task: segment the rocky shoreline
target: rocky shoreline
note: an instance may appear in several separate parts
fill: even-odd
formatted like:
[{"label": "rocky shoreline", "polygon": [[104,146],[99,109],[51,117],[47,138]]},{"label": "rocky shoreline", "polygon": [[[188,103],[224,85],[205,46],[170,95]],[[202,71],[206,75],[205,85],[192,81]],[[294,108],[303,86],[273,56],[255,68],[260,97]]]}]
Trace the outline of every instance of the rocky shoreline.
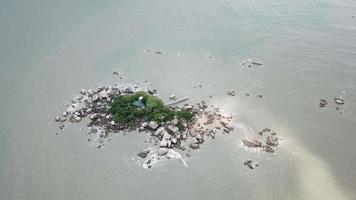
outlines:
[{"label": "rocky shoreline", "polygon": [[[235,130],[231,124],[233,116],[227,116],[221,113],[220,109],[212,105],[208,105],[205,101],[200,102],[194,105],[185,104],[179,107],[177,104],[182,103],[189,98],[185,98],[177,99],[174,94],[170,96],[171,102],[166,103],[172,110],[177,111],[184,109],[194,114],[194,118],[190,121],[183,119],[175,119],[165,122],[161,122],[142,120],[138,120],[128,124],[117,123],[114,117],[108,110],[115,98],[121,95],[129,95],[141,91],[147,92],[149,95],[157,96],[157,90],[153,89],[145,89],[141,88],[137,85],[128,84],[118,85],[116,84],[112,86],[101,86],[95,89],[81,89],[78,95],[72,99],[70,103],[62,114],[55,117],[55,121],[58,122],[60,131],[64,129],[67,123],[78,123],[85,119],[89,119],[88,128],[89,134],[95,136],[97,143],[97,148],[101,148],[105,146],[105,142],[111,140],[111,135],[123,132],[127,132],[137,130],[140,132],[144,132],[150,137],[149,141],[153,143],[157,148],[156,153],[160,156],[165,156],[172,150],[187,151],[186,156],[190,156],[189,150],[199,149],[204,142],[209,138],[214,139],[217,134],[227,134]],[[151,150],[146,149],[137,153],[138,157],[144,159],[149,155]],[[153,161],[148,159],[146,163],[149,168],[153,166],[149,164]]]}]

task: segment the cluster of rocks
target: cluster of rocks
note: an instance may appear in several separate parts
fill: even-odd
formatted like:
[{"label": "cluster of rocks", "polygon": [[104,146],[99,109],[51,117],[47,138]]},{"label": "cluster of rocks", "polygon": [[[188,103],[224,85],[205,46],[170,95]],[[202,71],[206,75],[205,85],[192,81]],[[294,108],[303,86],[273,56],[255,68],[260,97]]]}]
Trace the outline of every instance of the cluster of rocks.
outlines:
[{"label": "cluster of rocks", "polygon": [[[272,129],[269,128],[265,128],[259,132],[258,133],[255,139],[245,138],[242,139],[242,143],[247,147],[261,150],[267,153],[273,153],[275,152],[274,148],[278,146],[281,139],[282,138],[278,137],[276,133],[270,130]],[[243,163],[251,169],[253,169],[256,165],[257,167],[256,162],[252,162],[252,160],[248,160]]]},{"label": "cluster of rocks", "polygon": [[250,169],[254,169],[255,167],[259,166],[258,163],[250,159],[246,159],[248,160],[245,160],[243,164],[250,168]]},{"label": "cluster of rocks", "polygon": [[[278,135],[274,132],[272,132],[270,128],[264,128],[262,131],[258,132],[259,138],[260,139],[248,139],[246,138],[242,139],[243,144],[248,147],[253,148],[259,148],[263,151],[267,153],[273,153],[275,152],[273,148],[278,146],[279,145],[279,141],[281,138],[277,136]],[[264,143],[262,142],[260,141],[264,141]]]},{"label": "cluster of rocks", "polygon": [[227,91],[227,95],[231,96],[235,96],[235,91]]},{"label": "cluster of rocks", "polygon": [[[154,142],[158,147],[157,152],[159,156],[163,156],[167,154],[170,149],[178,149],[183,151],[187,149],[198,149],[208,137],[213,138],[219,133],[229,133],[234,130],[230,124],[233,116],[225,116],[221,113],[219,108],[209,105],[204,101],[193,105],[185,104],[181,107],[173,106],[172,102],[167,103],[174,110],[187,110],[193,113],[195,117],[190,121],[176,118],[170,121],[165,122],[161,122],[142,120],[127,124],[120,124],[115,121],[113,115],[107,111],[114,98],[120,95],[129,94],[139,91],[145,91],[151,94],[155,94],[157,90],[144,90],[135,85],[115,85],[113,86],[102,86],[95,89],[81,89],[80,94],[73,98],[62,114],[55,117],[55,121],[59,123],[59,127],[61,130],[65,127],[65,123],[77,123],[81,121],[85,118],[89,119],[88,127],[89,133],[98,141],[97,148],[101,148],[105,145],[104,141],[112,134],[117,133],[121,131],[126,132],[136,130],[147,133],[150,137],[150,141]],[[151,152],[148,150],[144,150],[137,154],[140,158],[144,158]],[[176,99],[175,94],[168,97],[172,100]]]},{"label": "cluster of rocks", "polygon": [[220,113],[220,109],[213,106],[209,107],[205,101],[203,101],[195,105],[184,104],[183,108],[192,112],[196,116],[193,121],[188,121],[184,119],[174,119],[168,122],[159,124],[154,122],[142,122],[140,130],[143,131],[149,131],[154,139],[158,141],[155,143],[159,146],[158,155],[163,156],[167,154],[170,149],[178,149],[184,151],[188,148],[193,149],[199,149],[204,142],[206,138],[210,137],[210,138],[214,139],[216,134],[221,133],[229,133],[233,131],[233,127],[229,125],[233,116],[224,116]]},{"label": "cluster of rocks", "polygon": [[146,49],[145,52],[153,52],[157,54],[163,54],[163,52],[161,51],[156,50]]},{"label": "cluster of rocks", "polygon": [[[339,97],[334,97],[334,102],[336,105],[336,110],[339,111],[340,114],[343,114],[343,111],[339,109],[341,108],[339,106],[345,105],[343,104],[345,103],[343,98]],[[320,99],[319,106],[320,108],[324,108],[326,107],[328,103],[326,99]]]},{"label": "cluster of rocks", "polygon": [[242,65],[240,66],[246,66],[250,68],[254,66],[261,66],[263,65],[262,62],[256,61],[254,61],[250,58],[248,59],[240,64]]}]

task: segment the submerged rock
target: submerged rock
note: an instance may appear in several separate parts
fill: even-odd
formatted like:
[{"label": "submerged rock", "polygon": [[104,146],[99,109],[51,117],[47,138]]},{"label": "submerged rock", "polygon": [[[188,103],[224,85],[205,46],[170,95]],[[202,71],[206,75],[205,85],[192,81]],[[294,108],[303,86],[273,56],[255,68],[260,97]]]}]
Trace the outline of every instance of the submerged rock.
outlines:
[{"label": "submerged rock", "polygon": [[137,153],[138,156],[144,159],[144,158],[148,157],[147,156],[150,152],[150,150],[144,150],[142,151]]},{"label": "submerged rock", "polygon": [[324,99],[320,99],[319,107],[322,108],[323,108],[327,105],[327,101]]}]

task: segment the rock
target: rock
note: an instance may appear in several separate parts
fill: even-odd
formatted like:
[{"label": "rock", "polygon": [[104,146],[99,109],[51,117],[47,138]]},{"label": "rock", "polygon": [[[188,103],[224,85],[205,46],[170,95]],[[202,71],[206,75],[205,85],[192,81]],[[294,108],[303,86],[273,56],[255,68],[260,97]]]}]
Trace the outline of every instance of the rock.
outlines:
[{"label": "rock", "polygon": [[108,96],[107,92],[104,90],[103,90],[99,93],[99,97],[102,99],[106,99]]},{"label": "rock", "polygon": [[252,139],[242,139],[243,144],[248,147],[257,148],[262,146],[262,143],[259,141]]},{"label": "rock", "polygon": [[172,125],[176,126],[178,123],[178,119],[173,119],[171,122]]},{"label": "rock", "polygon": [[96,94],[92,95],[91,101],[94,102],[98,100],[99,98],[100,97]]},{"label": "rock", "polygon": [[271,135],[267,136],[266,140],[266,144],[272,146],[278,146],[279,142],[278,144],[278,138]]},{"label": "rock", "polygon": [[274,149],[270,146],[263,146],[263,151],[267,152],[268,153],[274,153]]},{"label": "rock", "polygon": [[166,148],[159,148],[158,153],[159,156],[163,156],[167,154],[169,150]]},{"label": "rock", "polygon": [[229,130],[224,128],[223,131],[226,133],[230,133],[230,131]]},{"label": "rock", "polygon": [[344,100],[343,99],[339,97],[335,97],[334,99],[335,103],[340,105],[344,104]]},{"label": "rock", "polygon": [[159,136],[164,134],[165,132],[165,128],[163,127],[158,128],[153,134],[156,136]]},{"label": "rock", "polygon": [[155,51],[156,54],[164,54],[160,51]]},{"label": "rock", "polygon": [[175,126],[171,125],[167,127],[167,131],[171,134],[175,135],[179,133],[179,129]]},{"label": "rock", "polygon": [[68,114],[68,112],[64,111],[62,114],[63,117],[66,117]]},{"label": "rock", "polygon": [[203,140],[203,138],[201,134],[197,134],[196,137],[196,139],[201,140]]},{"label": "rock", "polygon": [[80,92],[80,94],[85,95],[86,94],[86,90],[85,89],[81,89]]},{"label": "rock", "polygon": [[253,169],[257,166],[259,165],[256,163],[252,163],[254,162],[250,159],[244,161],[244,165],[248,166],[250,169]]},{"label": "rock", "polygon": [[142,151],[137,153],[138,156],[144,159],[144,158],[148,157],[147,156],[150,152],[150,150],[144,150]]},{"label": "rock", "polygon": [[63,125],[62,123],[59,127],[60,130],[63,130],[65,127],[64,123]]},{"label": "rock", "polygon": [[227,95],[231,96],[235,96],[235,92],[233,91],[227,91]]},{"label": "rock", "polygon": [[148,122],[143,122],[141,125],[141,127],[147,127],[148,126]]},{"label": "rock", "polygon": [[320,99],[319,107],[322,108],[323,108],[327,105],[327,101],[324,99]]},{"label": "rock", "polygon": [[164,139],[163,138],[160,142],[160,147],[167,147],[168,145],[167,141]]},{"label": "rock", "polygon": [[97,128],[92,127],[88,130],[90,130],[90,133],[97,133],[98,129],[97,131]]},{"label": "rock", "polygon": [[157,122],[153,121],[150,121],[148,125],[151,129],[155,129],[154,130],[158,128],[158,126],[159,126]]},{"label": "rock", "polygon": [[172,136],[166,132],[165,132],[163,136],[163,139],[168,140],[170,140]]},{"label": "rock", "polygon": [[88,89],[87,94],[89,95],[87,96],[92,96],[94,93],[93,89]]},{"label": "rock", "polygon": [[199,144],[197,143],[192,143],[188,146],[192,149],[199,149]]},{"label": "rock", "polygon": [[176,99],[176,96],[173,94],[169,96],[169,99],[172,100]]},{"label": "rock", "polygon": [[116,124],[115,121],[111,121],[110,123],[111,125],[115,125]]},{"label": "rock", "polygon": [[177,139],[178,138],[172,138],[171,141],[174,145],[175,144],[178,142]]},{"label": "rock", "polygon": [[55,117],[55,121],[58,122],[60,121],[60,116],[58,115]]}]

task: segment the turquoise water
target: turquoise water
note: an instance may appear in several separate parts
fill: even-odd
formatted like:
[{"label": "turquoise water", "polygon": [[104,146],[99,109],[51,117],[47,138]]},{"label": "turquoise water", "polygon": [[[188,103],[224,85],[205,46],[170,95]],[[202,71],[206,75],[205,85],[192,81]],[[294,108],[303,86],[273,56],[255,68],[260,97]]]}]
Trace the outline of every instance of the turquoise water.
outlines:
[{"label": "turquoise water", "polygon": [[[343,0],[247,1],[157,1],[85,1],[37,2],[0,1],[0,114],[0,199],[165,199],[356,199],[354,188],[356,178],[354,148],[356,141],[356,67],[356,16],[356,2]],[[239,124],[257,131],[267,126],[277,131],[284,139],[274,156],[253,152],[240,147],[239,139],[246,133],[237,129],[231,136],[221,136],[208,143],[186,161],[190,167],[186,168],[178,161],[167,162],[152,170],[145,170],[134,161],[135,153],[146,147],[144,135],[134,134],[114,137],[111,144],[100,150],[87,143],[86,130],[81,126],[70,126],[57,136],[58,129],[52,118],[64,107],[69,98],[80,89],[118,82],[143,82],[150,80],[152,85],[159,90],[161,97],[166,98],[173,93],[179,96],[189,96],[192,103],[205,99],[237,116]],[[249,58],[262,61],[264,65],[256,68],[244,68],[239,64]],[[343,114],[338,113],[331,99],[336,96],[342,96],[346,103],[342,106]],[[257,159],[260,165],[256,170],[250,170],[241,163],[248,158]],[[119,80],[112,75],[112,71],[117,69],[124,73],[124,80]],[[325,109],[318,108],[320,98],[326,98],[329,103]],[[145,48],[163,51],[162,55],[146,53]],[[226,90],[234,90],[239,94],[235,97],[226,96]],[[258,94],[263,94],[262,100],[254,97]],[[192,87],[199,84],[204,86],[199,89]],[[249,98],[243,93],[251,93]]]}]

